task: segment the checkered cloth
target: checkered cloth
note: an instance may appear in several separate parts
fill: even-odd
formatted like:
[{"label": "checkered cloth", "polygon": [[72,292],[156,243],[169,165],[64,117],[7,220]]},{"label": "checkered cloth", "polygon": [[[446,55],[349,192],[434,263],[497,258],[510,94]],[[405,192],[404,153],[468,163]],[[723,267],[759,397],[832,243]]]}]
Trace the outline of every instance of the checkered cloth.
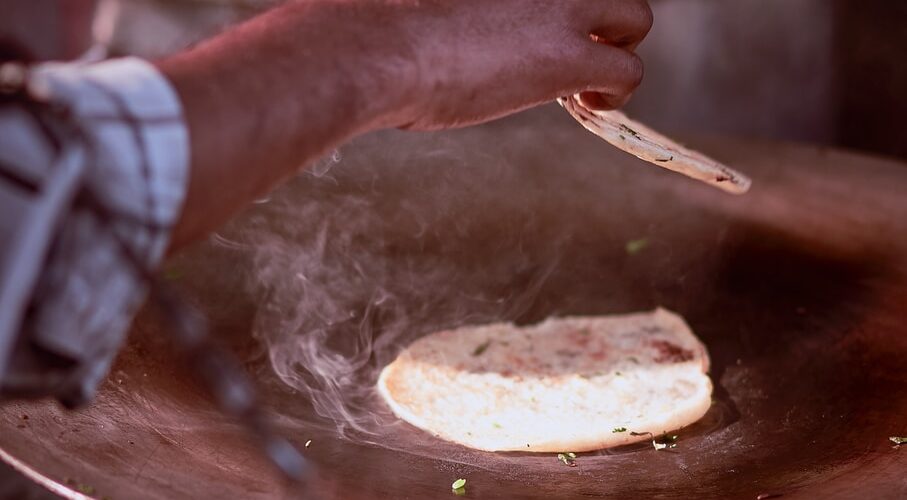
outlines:
[{"label": "checkered cloth", "polygon": [[11,62],[0,67],[0,398],[54,396],[71,407],[90,400],[121,345],[132,317],[147,293],[148,280],[163,256],[171,229],[179,214],[186,191],[189,147],[187,133],[176,92],[154,66],[138,58],[125,58],[93,64],[49,63],[28,67]]}]

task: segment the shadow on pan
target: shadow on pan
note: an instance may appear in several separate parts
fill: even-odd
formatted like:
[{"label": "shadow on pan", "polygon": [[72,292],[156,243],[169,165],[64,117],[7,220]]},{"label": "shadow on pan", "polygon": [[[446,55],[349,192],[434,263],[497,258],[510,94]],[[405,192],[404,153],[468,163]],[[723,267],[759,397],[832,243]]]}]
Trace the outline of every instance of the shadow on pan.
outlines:
[{"label": "shadow on pan", "polygon": [[[363,144],[338,167],[298,179],[247,214],[222,236],[169,264],[186,275],[179,283],[211,314],[218,334],[248,361],[247,368],[259,378],[265,404],[298,446],[313,440],[306,452],[322,472],[311,489],[331,498],[426,498],[444,494],[455,477],[469,477],[468,495],[480,497],[753,498],[760,493],[812,491],[827,480],[872,467],[875,459],[890,451],[885,442],[904,406],[893,397],[907,373],[885,350],[903,330],[894,303],[903,287],[886,256],[844,252],[817,235],[803,238],[797,211],[762,225],[729,215],[716,200],[690,204],[685,198],[700,196],[692,184],[673,191],[679,179],[650,169],[634,170],[637,164],[570,129],[554,129],[540,142],[533,127],[507,128],[507,142],[484,132],[458,131],[457,140],[390,151],[380,144]],[[646,445],[580,457],[577,468],[564,467],[554,455],[485,454],[444,442],[395,420],[375,398],[372,386],[376,372],[414,338],[443,327],[504,320],[530,324],[552,315],[617,313],[650,309],[660,305],[681,313],[711,350],[717,404],[704,420],[681,433],[677,449],[659,453]],[[318,399],[274,376],[269,356],[286,351],[321,328],[326,341],[314,344],[325,359],[346,363],[358,359],[348,383],[334,388],[343,398],[356,395],[355,418],[373,434],[339,436],[344,424],[319,414]],[[204,397],[168,369],[145,389],[167,402],[175,422],[195,419]],[[129,362],[158,357],[167,365],[166,346],[155,346],[156,328],[140,319],[135,341],[153,345]],[[290,382],[314,383],[305,363],[287,363]],[[216,451],[229,431],[206,412],[204,425],[218,432],[209,446]],[[746,199],[747,210],[759,211],[759,190]],[[627,242],[643,240],[644,248],[629,252]],[[782,179],[765,185],[797,190]],[[141,374],[140,365],[119,367]],[[765,175],[783,175],[767,166]],[[904,352],[903,342],[890,352]]]},{"label": "shadow on pan", "polygon": [[[704,420],[682,431],[678,452],[654,452],[650,446],[640,445],[580,457],[580,468],[593,475],[582,479],[557,477],[552,484],[537,480],[537,494],[596,496],[605,491],[615,495],[749,494],[755,483],[768,492],[788,492],[816,480],[829,470],[859,459],[868,437],[865,431],[853,432],[852,424],[896,387],[876,381],[846,341],[872,311],[877,291],[872,287],[887,266],[881,256],[845,255],[818,242],[803,241],[777,228],[723,220],[717,214],[701,213],[697,227],[716,226],[714,234],[670,228],[670,217],[655,215],[641,235],[633,221],[625,225],[563,210],[556,252],[544,244],[531,248],[525,241],[551,241],[550,234],[527,232],[509,240],[506,228],[514,225],[489,213],[457,239],[442,242],[385,239],[386,249],[394,261],[407,262],[410,254],[481,273],[517,258],[527,263],[504,280],[485,282],[487,296],[514,297],[513,290],[529,290],[531,295],[520,298],[520,306],[487,313],[488,319],[532,323],[553,315],[614,313],[649,309],[660,305],[681,313],[710,349],[716,403]],[[355,471],[357,482],[385,481],[384,474],[397,474],[400,482],[422,468],[487,473],[512,493],[520,490],[507,483],[533,481],[547,474],[564,474],[555,458],[526,454],[488,454],[459,448],[401,424],[414,444],[439,450],[430,461],[373,444],[337,442],[315,459],[325,471]],[[308,421],[313,417],[293,392],[278,391],[276,398],[296,398],[294,402],[270,400],[276,409]],[[377,310],[368,315],[369,330],[380,336],[385,324],[394,324],[398,310]],[[642,236],[649,240],[644,251],[630,255],[622,242]],[[505,243],[489,254],[473,251],[488,244],[488,233],[498,234]],[[239,293],[231,312],[254,309],[253,302]],[[254,322],[248,319],[231,324],[238,335]],[[219,286],[220,304],[237,289]],[[608,225],[609,231],[592,232],[585,228]],[[369,467],[362,462],[380,463],[381,467]]]}]

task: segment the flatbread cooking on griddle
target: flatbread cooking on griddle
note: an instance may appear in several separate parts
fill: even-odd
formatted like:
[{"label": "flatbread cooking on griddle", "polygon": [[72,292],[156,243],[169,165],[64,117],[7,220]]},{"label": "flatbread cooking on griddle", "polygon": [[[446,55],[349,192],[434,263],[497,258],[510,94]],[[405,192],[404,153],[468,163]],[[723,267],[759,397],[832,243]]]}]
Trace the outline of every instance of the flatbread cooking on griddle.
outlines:
[{"label": "flatbread cooking on griddle", "polygon": [[687,148],[640,123],[632,120],[619,111],[605,111],[591,110],[584,105],[578,95],[558,99],[559,103],[578,121],[587,129],[612,145],[645,161],[704,182],[734,194],[744,194],[749,188],[752,182],[744,175],[700,153]]},{"label": "flatbread cooking on griddle", "polygon": [[712,383],[706,374],[710,362],[705,348],[679,316],[661,308],[652,312],[612,316],[555,318],[533,326],[520,327],[507,323],[473,326],[434,333],[415,341],[379,374],[378,391],[397,416],[415,426],[447,440],[480,450],[541,452],[588,451],[642,441],[688,425],[702,418],[711,404]]}]

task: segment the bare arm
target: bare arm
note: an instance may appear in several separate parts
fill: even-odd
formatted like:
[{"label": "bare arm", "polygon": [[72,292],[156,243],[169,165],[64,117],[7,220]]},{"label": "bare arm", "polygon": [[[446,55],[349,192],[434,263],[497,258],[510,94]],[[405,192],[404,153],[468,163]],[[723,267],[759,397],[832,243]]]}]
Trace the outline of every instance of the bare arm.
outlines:
[{"label": "bare arm", "polygon": [[172,249],[202,236],[307,163],[355,135],[389,126],[428,130],[475,124],[580,91],[597,107],[615,107],[624,103],[642,78],[642,64],[632,51],[651,26],[651,12],[644,0],[425,0],[421,1],[311,0],[281,6],[195,49],[159,63],[175,87],[184,105],[192,149],[190,186],[182,216],[174,232]]}]

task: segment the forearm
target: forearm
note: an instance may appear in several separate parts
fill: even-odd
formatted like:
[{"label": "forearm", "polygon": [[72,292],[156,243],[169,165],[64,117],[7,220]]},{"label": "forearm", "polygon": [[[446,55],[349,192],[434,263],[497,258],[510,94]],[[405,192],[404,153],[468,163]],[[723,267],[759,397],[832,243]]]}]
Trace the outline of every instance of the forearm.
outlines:
[{"label": "forearm", "polygon": [[175,87],[183,104],[191,142],[191,178],[182,216],[173,232],[172,250],[216,228],[239,209],[300,168],[352,136],[393,123],[393,113],[402,107],[414,70],[405,40],[393,37],[387,6],[367,5],[360,8],[315,2],[283,6],[196,48],[158,64]]},{"label": "forearm", "polygon": [[191,141],[191,179],[183,214],[174,232],[172,250],[206,233],[308,162],[356,134],[388,126],[432,130],[480,123],[566,95],[583,92],[599,96],[596,106],[613,107],[624,103],[642,78],[642,63],[632,51],[652,25],[651,10],[643,0],[307,0],[286,4],[191,51],[161,62],[160,67],[173,83],[183,103]]}]

